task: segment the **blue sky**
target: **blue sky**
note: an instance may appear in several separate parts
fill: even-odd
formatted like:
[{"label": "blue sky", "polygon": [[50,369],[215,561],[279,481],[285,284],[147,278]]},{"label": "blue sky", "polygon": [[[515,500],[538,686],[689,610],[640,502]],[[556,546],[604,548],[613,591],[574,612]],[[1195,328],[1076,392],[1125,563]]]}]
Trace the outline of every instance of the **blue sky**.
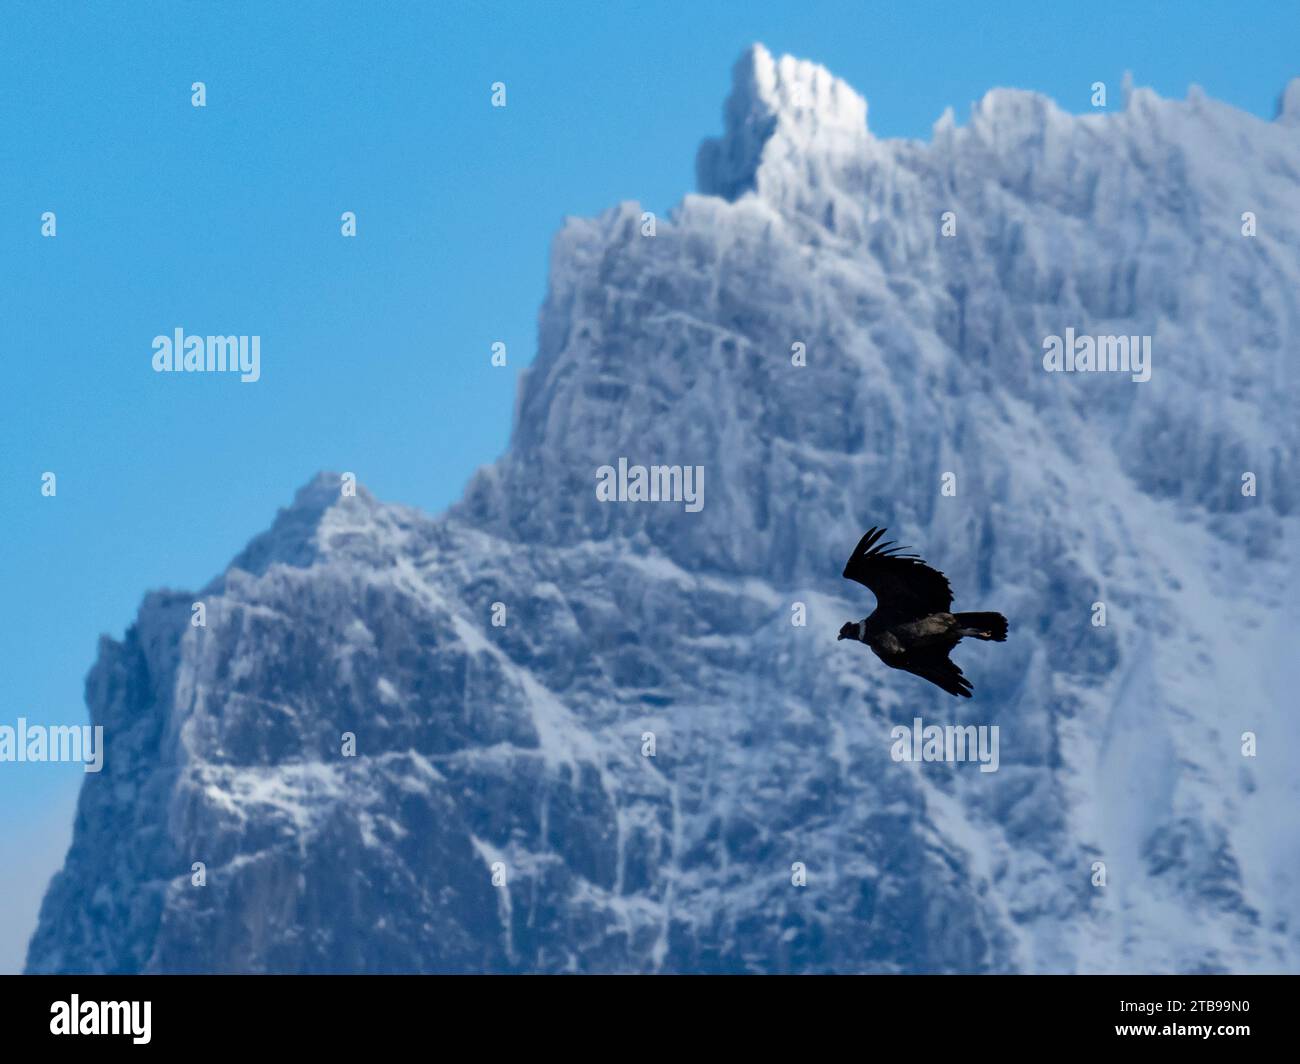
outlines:
[{"label": "blue sky", "polygon": [[[7,593],[0,623],[4,670],[0,722],[84,723],[83,682],[102,632],[121,637],[147,589],[206,584],[317,469],[351,469],[377,496],[438,511],[456,498],[473,469],[499,456],[507,441],[518,369],[530,361],[552,237],[566,215],[591,215],[625,199],[665,213],[691,188],[698,140],[718,131],[733,60],[753,41],[823,63],[866,95],[875,134],[924,138],[947,105],[964,121],[970,104],[993,86],[1029,87],[1083,112],[1093,81],[1107,81],[1116,108],[1122,74],[1179,98],[1194,81],[1213,96],[1270,119],[1285,80],[1300,73],[1300,7],[1292,3],[1177,4],[1000,2],[994,5],[819,3],[205,4],[174,2],[10,7],[0,45],[0,325],[6,385],[0,392],[0,578]],[[42,888],[68,843],[79,767],[0,764],[0,972],[19,968]],[[175,329],[262,336],[262,380],[153,374],[151,339]],[[489,366],[490,344],[507,342],[510,367]],[[357,212],[358,237],[341,238],[339,215]],[[41,212],[57,212],[57,238],[40,237]],[[207,108],[190,106],[191,82],[206,82]],[[492,82],[506,82],[508,107],[490,107]],[[58,474],[58,496],[41,497],[42,472]]]}]

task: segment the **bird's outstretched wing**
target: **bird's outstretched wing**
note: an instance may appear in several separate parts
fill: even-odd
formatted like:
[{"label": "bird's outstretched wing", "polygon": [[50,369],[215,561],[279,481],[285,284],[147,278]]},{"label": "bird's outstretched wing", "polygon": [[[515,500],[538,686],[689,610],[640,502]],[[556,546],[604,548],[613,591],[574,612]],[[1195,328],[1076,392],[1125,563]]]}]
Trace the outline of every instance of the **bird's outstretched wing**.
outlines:
[{"label": "bird's outstretched wing", "polygon": [[894,547],[892,543],[879,543],[886,529],[873,527],[862,538],[845,566],[843,576],[867,587],[877,598],[879,611],[902,620],[950,610],[953,593],[944,574],[928,566],[916,555],[898,553],[904,548]]},{"label": "bird's outstretched wing", "polygon": [[947,657],[950,648],[940,645],[931,645],[907,652],[894,663],[897,668],[910,672],[933,683],[952,695],[971,698],[973,688],[958,666]]}]

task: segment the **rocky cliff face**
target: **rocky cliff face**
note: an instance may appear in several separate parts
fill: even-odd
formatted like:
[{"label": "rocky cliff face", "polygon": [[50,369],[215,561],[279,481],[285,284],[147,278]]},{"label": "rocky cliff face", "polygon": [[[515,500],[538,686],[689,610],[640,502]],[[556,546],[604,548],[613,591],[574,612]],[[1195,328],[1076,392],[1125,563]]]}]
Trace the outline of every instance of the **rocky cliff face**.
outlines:
[{"label": "rocky cliff face", "polygon": [[[68,861],[51,885],[28,957],[31,971],[722,971],[1295,970],[1300,967],[1300,814],[1291,753],[1300,747],[1295,664],[1300,298],[1300,148],[1293,81],[1272,124],[1192,93],[1183,102],[1132,89],[1121,112],[1074,117],[1030,92],[990,91],[962,128],[945,114],[929,144],[874,139],[861,97],[818,66],[754,49],[738,62],[723,135],[700,148],[698,193],[645,237],[635,204],[569,223],[557,237],[535,363],[523,378],[511,448],[442,518],[341,493],[339,476],[321,475],[205,590],[151,594],[122,643],[104,639],[86,694],[108,743],[104,772],[87,777]],[[841,622],[870,612],[870,595],[838,578],[846,553],[869,524],[884,524],[952,578],[958,609],[997,608],[1012,618],[1009,643],[958,648],[976,699],[960,702],[834,638]],[[1001,767],[892,761],[889,730],[918,716],[928,723],[999,726]],[[627,462],[704,467],[704,507],[597,500],[596,469]],[[1066,333],[1151,337],[1151,377],[1044,371],[1043,340]],[[190,626],[192,602],[206,603],[207,628]]]}]

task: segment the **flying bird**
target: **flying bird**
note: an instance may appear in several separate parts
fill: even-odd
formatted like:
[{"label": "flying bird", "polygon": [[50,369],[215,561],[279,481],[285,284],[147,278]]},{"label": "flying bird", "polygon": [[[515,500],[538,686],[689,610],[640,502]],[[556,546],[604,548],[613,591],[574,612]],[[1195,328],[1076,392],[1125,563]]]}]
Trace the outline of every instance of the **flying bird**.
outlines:
[{"label": "flying bird", "polygon": [[1008,621],[1000,612],[951,613],[952,592],[946,577],[913,554],[903,554],[891,543],[879,543],[886,529],[872,527],[861,539],[844,568],[843,576],[867,587],[877,598],[877,609],[862,621],[844,623],[837,639],[854,639],[866,644],[886,665],[916,674],[955,696],[971,697],[973,687],[947,655],[963,637],[992,641],[1006,641]]}]

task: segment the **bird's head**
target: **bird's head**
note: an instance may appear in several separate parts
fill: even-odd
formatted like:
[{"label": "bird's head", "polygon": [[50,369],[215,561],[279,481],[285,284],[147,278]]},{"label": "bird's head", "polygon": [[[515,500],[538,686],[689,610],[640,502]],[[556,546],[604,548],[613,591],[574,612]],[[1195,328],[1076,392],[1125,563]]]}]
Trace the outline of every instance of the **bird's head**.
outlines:
[{"label": "bird's head", "polygon": [[841,628],[837,638],[841,640],[847,638],[857,638],[858,624],[855,622],[846,622]]}]

